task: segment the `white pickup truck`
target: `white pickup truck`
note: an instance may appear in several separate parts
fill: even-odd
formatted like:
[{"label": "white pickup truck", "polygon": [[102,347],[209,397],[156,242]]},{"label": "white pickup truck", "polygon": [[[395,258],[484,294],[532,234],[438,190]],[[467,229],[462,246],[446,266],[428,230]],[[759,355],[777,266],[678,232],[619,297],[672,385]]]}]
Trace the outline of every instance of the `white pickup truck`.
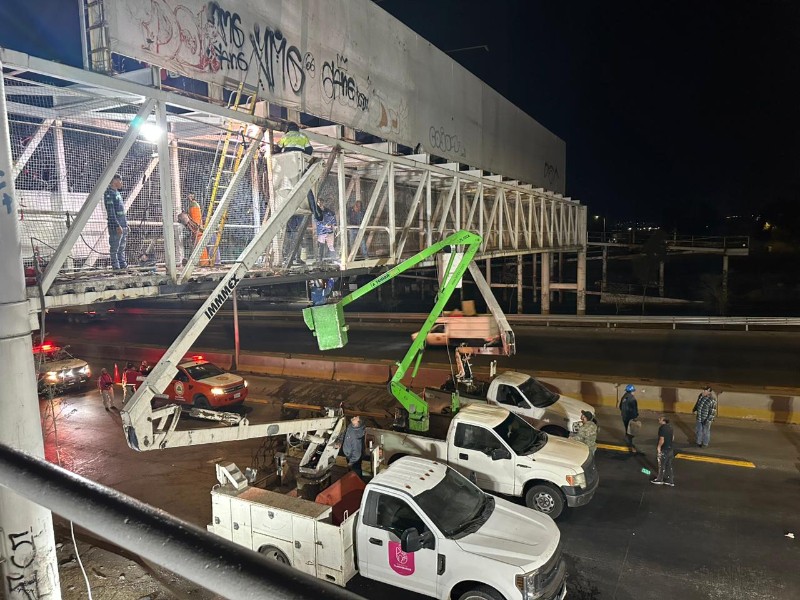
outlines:
[{"label": "white pickup truck", "polygon": [[443,463],[408,457],[381,471],[363,490],[359,508],[350,515],[333,507],[248,486],[243,478],[224,478],[218,464],[218,478],[222,484],[212,489],[213,519],[207,530],[333,584],[344,586],[355,574],[424,595],[445,600],[517,600],[521,599],[560,600],[566,596],[564,561],[561,556],[559,530],[551,520],[528,509],[487,494]]},{"label": "white pickup truck", "polygon": [[527,421],[501,407],[474,403],[464,407],[451,419],[445,440],[380,429],[366,429],[367,441],[378,446],[383,455],[382,460],[389,464],[403,456],[412,455],[445,462],[472,480],[482,489],[494,493],[524,498],[526,505],[557,519],[565,507],[577,507],[587,504],[592,498],[599,483],[599,477],[593,457],[584,443],[549,435],[532,427]]},{"label": "white pickup truck", "polygon": [[[475,400],[488,402],[502,407],[523,417],[536,427],[547,433],[565,437],[577,431],[580,421],[581,411],[593,411],[591,405],[579,400],[553,392],[532,376],[520,372],[508,371],[495,376],[489,383],[479,384],[470,390],[464,390],[458,387],[462,405]],[[449,407],[451,403],[450,395],[454,388],[450,379],[439,391],[434,388],[425,388],[425,399],[432,405],[431,412],[437,412],[435,406]]]}]

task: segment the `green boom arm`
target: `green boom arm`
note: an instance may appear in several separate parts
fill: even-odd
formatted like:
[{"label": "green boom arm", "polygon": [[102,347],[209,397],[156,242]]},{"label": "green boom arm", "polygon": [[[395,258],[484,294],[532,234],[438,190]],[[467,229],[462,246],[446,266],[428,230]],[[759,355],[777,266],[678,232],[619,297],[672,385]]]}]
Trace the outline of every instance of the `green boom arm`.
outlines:
[{"label": "green boom arm", "polygon": [[397,364],[398,368],[389,383],[391,393],[409,413],[409,428],[414,431],[427,431],[429,427],[429,408],[424,399],[401,383],[413,363],[412,375],[415,376],[420,363],[427,336],[468,268],[482,241],[481,236],[465,230],[460,230],[411,257],[342,299],[337,303],[310,307],[303,310],[304,321],[317,338],[320,351],[343,347],[348,342],[347,333],[348,327],[345,323],[343,311],[344,307],[400,274],[424,261],[449,246],[465,246],[463,254],[456,262],[456,254],[451,254],[435,305],[403,359]]}]

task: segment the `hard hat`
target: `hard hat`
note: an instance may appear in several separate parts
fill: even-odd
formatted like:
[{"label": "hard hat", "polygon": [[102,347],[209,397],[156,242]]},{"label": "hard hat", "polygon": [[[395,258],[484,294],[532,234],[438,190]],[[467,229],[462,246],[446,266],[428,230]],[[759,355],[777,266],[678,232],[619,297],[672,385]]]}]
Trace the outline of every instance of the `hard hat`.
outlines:
[{"label": "hard hat", "polygon": [[628,384],[625,389],[625,391],[630,393],[635,391],[635,389],[634,385],[630,384]]},{"label": "hard hat", "polygon": [[299,127],[297,123],[293,122],[289,122],[287,126],[287,131],[299,131]]}]

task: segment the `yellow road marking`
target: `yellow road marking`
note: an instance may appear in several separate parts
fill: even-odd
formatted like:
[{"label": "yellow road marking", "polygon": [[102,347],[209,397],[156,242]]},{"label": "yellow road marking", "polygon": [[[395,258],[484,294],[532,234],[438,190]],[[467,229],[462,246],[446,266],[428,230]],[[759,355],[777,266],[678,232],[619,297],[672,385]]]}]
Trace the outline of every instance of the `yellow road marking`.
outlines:
[{"label": "yellow road marking", "polygon": [[675,456],[676,459],[691,460],[689,461],[703,462],[748,468],[756,468],[756,466],[753,462],[741,460],[721,458],[710,456],[691,455],[687,454],[679,453]]},{"label": "yellow road marking", "polygon": [[[710,463],[747,468],[756,468],[756,465],[752,462],[744,460],[730,459],[708,456],[697,455],[681,453],[680,452],[675,455],[676,459]],[[597,443],[597,448],[613,451],[631,453],[635,451],[627,446],[604,443]]]},{"label": "yellow road marking", "polygon": [[624,452],[633,452],[633,450],[627,446],[610,444],[604,443],[596,443],[597,448],[615,451]]}]

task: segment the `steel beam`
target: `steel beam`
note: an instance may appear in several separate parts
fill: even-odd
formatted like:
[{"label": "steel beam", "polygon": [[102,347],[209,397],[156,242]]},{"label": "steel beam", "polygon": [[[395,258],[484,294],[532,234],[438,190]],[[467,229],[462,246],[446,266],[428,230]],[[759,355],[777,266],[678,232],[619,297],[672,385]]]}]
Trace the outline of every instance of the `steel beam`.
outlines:
[{"label": "steel beam", "polygon": [[159,160],[159,167],[160,197],[162,213],[162,228],[163,234],[166,272],[172,282],[176,282],[175,235],[175,199],[173,193],[169,140],[170,134],[167,120],[166,105],[163,101],[158,101],[156,105],[156,118],[160,131],[157,144]]},{"label": "steel beam", "polygon": [[13,167],[13,177],[15,181],[35,152],[41,142],[56,120],[51,118],[43,121],[29,142]]}]

